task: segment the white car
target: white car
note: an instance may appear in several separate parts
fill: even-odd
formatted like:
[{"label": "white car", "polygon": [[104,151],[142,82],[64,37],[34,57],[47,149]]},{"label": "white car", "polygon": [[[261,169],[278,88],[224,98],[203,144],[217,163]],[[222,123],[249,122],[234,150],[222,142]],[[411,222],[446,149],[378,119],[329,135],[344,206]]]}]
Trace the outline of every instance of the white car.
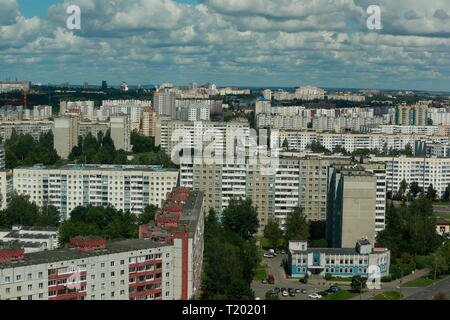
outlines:
[{"label": "white car", "polygon": [[323,297],[317,293],[312,293],[314,294],[311,294],[307,297],[314,299],[319,299]]},{"label": "white car", "polygon": [[264,257],[267,258],[273,258],[273,255],[269,253],[264,253]]},{"label": "white car", "polygon": [[284,297],[288,297],[289,296],[288,291],[287,292],[286,290],[282,292],[282,296]]}]

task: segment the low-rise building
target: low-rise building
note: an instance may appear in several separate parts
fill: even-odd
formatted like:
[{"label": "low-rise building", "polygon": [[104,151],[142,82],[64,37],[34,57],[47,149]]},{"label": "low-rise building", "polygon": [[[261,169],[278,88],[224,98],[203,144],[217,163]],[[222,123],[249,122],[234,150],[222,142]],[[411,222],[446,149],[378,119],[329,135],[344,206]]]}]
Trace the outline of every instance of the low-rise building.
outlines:
[{"label": "low-rise building", "polygon": [[18,225],[14,225],[11,230],[7,229],[0,229],[0,242],[7,243],[13,242],[25,249],[25,253],[28,253],[41,251],[48,250],[53,250],[59,247],[58,228],[54,227],[30,227]]},{"label": "low-rise building", "polygon": [[292,277],[302,277],[306,275],[317,274],[324,276],[328,273],[335,277],[350,277],[358,275],[364,277],[369,277],[369,269],[373,268],[381,277],[389,275],[390,257],[390,251],[385,248],[373,248],[370,242],[365,239],[357,240],[355,247],[337,248],[308,248],[307,241],[289,241],[289,256],[288,260],[289,270]]}]

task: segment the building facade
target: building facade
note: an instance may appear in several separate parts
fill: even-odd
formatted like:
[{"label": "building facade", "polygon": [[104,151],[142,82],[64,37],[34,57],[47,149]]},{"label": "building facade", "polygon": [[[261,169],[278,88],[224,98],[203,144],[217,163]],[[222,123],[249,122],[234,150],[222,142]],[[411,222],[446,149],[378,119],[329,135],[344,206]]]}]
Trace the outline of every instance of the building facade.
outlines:
[{"label": "building facade", "polygon": [[329,274],[334,277],[351,277],[356,276],[369,277],[371,267],[375,269],[380,278],[389,275],[390,257],[390,251],[385,248],[373,248],[369,241],[365,240],[358,240],[355,247],[337,248],[308,248],[307,241],[289,241],[289,256],[288,260],[289,268],[292,277],[303,277],[307,274],[319,274],[323,276]]},{"label": "building facade", "polygon": [[151,204],[160,206],[165,197],[178,183],[178,171],[159,167],[143,166],[85,165],[68,165],[61,168],[37,166],[31,167],[21,167],[14,170],[14,190],[20,194],[29,195],[31,200],[41,207],[47,203],[54,206],[60,211],[62,221],[68,219],[72,210],[78,206],[112,206],[119,210],[128,210],[137,214],[143,211],[146,206]]}]

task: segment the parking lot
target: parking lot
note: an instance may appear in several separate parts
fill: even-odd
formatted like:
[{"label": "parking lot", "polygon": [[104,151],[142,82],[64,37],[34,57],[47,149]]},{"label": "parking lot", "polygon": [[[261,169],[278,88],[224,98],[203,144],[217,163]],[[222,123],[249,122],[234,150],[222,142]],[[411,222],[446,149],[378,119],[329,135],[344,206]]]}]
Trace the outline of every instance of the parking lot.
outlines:
[{"label": "parking lot", "polygon": [[255,297],[259,297],[260,299],[264,299],[267,291],[277,288],[281,288],[306,289],[307,293],[296,293],[294,297],[283,297],[281,293],[277,294],[280,300],[313,300],[307,295],[328,289],[331,286],[319,277],[315,278],[311,278],[307,285],[299,282],[299,279],[286,279],[283,268],[280,266],[284,258],[288,259],[286,254],[280,254],[273,258],[263,258],[263,264],[268,265],[267,274],[273,274],[275,279],[275,284],[264,284],[259,281],[253,281],[252,288],[255,293]]}]

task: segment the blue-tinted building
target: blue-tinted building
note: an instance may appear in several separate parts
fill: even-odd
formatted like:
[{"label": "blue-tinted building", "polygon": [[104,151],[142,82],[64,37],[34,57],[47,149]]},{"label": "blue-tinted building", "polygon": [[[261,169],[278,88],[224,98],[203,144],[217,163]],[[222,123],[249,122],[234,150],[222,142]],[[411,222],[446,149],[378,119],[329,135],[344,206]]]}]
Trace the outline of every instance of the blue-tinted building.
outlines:
[{"label": "blue-tinted building", "polygon": [[336,277],[351,277],[357,275],[368,277],[370,272],[369,267],[372,270],[376,269],[381,277],[389,275],[390,257],[390,251],[385,248],[373,248],[368,240],[362,239],[357,242],[354,248],[308,248],[306,241],[289,241],[289,269],[292,277],[303,277],[307,272],[308,275],[317,274],[324,276],[328,273]]}]

